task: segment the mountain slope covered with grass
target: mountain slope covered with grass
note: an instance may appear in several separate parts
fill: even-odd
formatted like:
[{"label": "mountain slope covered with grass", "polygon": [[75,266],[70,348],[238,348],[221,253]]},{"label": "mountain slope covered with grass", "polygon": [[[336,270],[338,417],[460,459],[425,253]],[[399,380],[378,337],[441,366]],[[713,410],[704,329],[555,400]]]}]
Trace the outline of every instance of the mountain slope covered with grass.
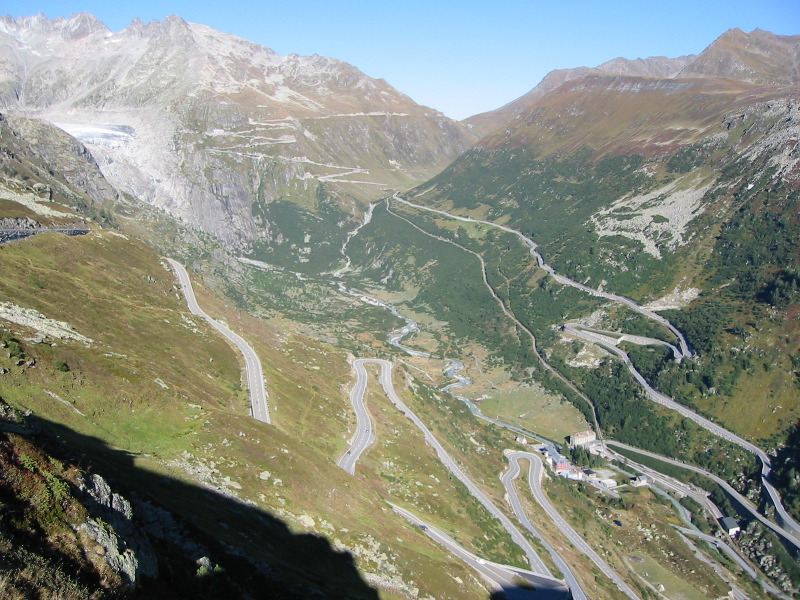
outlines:
[{"label": "mountain slope covered with grass", "polygon": [[[0,244],[0,560],[9,597],[157,597],[487,598],[497,593],[476,571],[428,536],[438,528],[485,563],[527,566],[522,549],[436,453],[406,410],[412,410],[487,499],[512,516],[502,475],[508,467],[505,451],[558,446],[594,473],[553,463],[540,484],[559,512],[641,597],[722,598],[735,587],[753,599],[800,590],[795,548],[711,479],[718,476],[776,522],[757,456],[649,396],[627,367],[629,361],[654,388],[767,451],[784,504],[799,517],[800,327],[798,95],[796,38],[730,31],[697,57],[624,61],[552,75],[537,92],[482,121],[500,123],[470,150],[472,134],[337,60],[286,56],[175,18],[111,33],[87,14],[56,22],[41,18],[1,21],[0,94],[9,110],[0,117],[0,229],[10,231]],[[524,511],[541,536],[524,534],[556,578],[563,576],[548,548],[567,560],[590,598],[618,599],[620,590],[568,539],[518,479]],[[166,256],[187,265],[201,308],[247,340],[262,361],[272,424],[252,419],[242,356],[205,321],[191,313]],[[356,434],[353,361],[358,358],[391,360],[393,384],[409,409],[398,410],[377,383],[377,365],[371,365],[365,397],[374,441],[351,474],[336,466]],[[563,448],[571,435],[586,431],[705,469],[707,476],[632,450],[602,458]],[[51,39],[54,63],[31,58],[36,76],[24,78],[10,49],[23,40]],[[691,525],[726,542],[752,572],[741,568],[675,529]],[[99,40],[118,40],[101,46],[93,66],[76,59],[64,73],[52,66]],[[645,465],[676,481],[650,486],[629,479]],[[717,523],[718,512],[739,518],[744,532],[734,540]],[[392,510],[396,503],[429,526],[415,526]]]},{"label": "mountain slope covered with grass", "polygon": [[[535,239],[546,261],[561,273],[580,282],[649,303],[682,329],[697,355],[677,365],[667,351],[630,347],[631,358],[660,390],[783,456],[782,448],[800,418],[800,378],[796,365],[800,351],[795,274],[800,264],[797,215],[800,196],[800,156],[798,152],[798,77],[791,67],[797,55],[798,40],[761,31],[728,32],[671,78],[588,73],[571,79],[534,101],[528,110],[485,138],[432,180],[408,193],[414,202],[505,224]],[[564,337],[554,336],[545,321],[535,328],[550,354],[566,364],[574,362]],[[592,322],[612,329],[625,325],[618,314],[597,312]],[[795,484],[785,477],[787,496],[795,498]],[[630,322],[631,332],[644,332],[636,322]]]}]

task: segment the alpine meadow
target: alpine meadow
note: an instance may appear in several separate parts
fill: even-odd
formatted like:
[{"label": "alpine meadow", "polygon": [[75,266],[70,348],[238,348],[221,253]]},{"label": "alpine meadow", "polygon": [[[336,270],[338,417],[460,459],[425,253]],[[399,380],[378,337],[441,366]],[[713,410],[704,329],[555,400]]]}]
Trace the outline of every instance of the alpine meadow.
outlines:
[{"label": "alpine meadow", "polygon": [[456,121],[334,57],[288,55],[177,16],[112,31],[88,12],[67,17],[0,17],[0,598],[53,600],[205,598],[500,599],[756,599],[800,597],[800,36],[730,29],[697,55],[612,60],[596,66],[554,70],[526,94],[491,112]]}]

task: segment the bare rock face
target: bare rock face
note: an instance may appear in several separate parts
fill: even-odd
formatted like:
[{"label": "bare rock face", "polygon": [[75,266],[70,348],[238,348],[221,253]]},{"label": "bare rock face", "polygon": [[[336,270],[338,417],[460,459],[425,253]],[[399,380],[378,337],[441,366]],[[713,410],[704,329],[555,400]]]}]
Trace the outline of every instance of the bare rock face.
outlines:
[{"label": "bare rock face", "polygon": [[91,207],[99,209],[118,199],[118,193],[103,176],[92,154],[85,145],[59,128],[48,122],[15,114],[1,113],[0,118],[0,140],[3,150],[0,154],[0,185],[17,193],[34,195],[37,200],[54,201],[74,207]]},{"label": "bare rock face", "polygon": [[127,548],[124,540],[118,536],[113,528],[99,520],[88,518],[81,527],[84,532],[101,547],[105,561],[114,572],[123,577],[130,587],[134,587],[139,579],[139,561],[136,553]]},{"label": "bare rock face", "polygon": [[0,229],[38,229],[42,227],[42,224],[35,220],[28,217],[23,218],[0,218]]},{"label": "bare rock face", "polygon": [[115,34],[93,17],[85,14],[50,21],[42,16],[0,20],[0,109],[46,118],[85,143],[107,178],[120,190],[218,238],[227,247],[248,251],[255,241],[276,234],[281,227],[272,217],[257,223],[253,207],[282,199],[314,212],[321,184],[343,213],[357,217],[365,204],[386,194],[389,188],[406,187],[432,176],[470,146],[475,137],[464,126],[414,102],[382,80],[372,79],[345,62],[320,56],[280,56],[268,48],[174,17],[145,24],[137,21]]},{"label": "bare rock face", "polygon": [[133,588],[142,577],[156,578],[158,574],[156,557],[148,538],[133,524],[133,512],[129,501],[113,491],[104,478],[96,474],[91,476],[85,475],[81,483],[81,489],[86,495],[86,503],[90,516],[80,528],[104,550],[103,555],[110,568],[123,577]]}]

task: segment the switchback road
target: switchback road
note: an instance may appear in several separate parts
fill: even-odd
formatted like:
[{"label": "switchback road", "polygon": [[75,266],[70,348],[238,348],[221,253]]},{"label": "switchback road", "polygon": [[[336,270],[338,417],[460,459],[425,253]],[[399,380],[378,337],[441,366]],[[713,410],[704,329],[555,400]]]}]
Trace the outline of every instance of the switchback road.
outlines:
[{"label": "switchback road", "polygon": [[568,563],[558,553],[555,549],[540,533],[530,521],[522,505],[513,482],[521,473],[518,457],[506,450],[506,455],[509,460],[509,468],[500,478],[506,490],[507,498],[518,521],[533,535],[539,540],[551,556],[555,564],[562,572],[575,600],[588,600],[586,594]]},{"label": "switchback road", "polygon": [[267,400],[268,396],[265,386],[261,362],[251,345],[237,334],[232,331],[225,325],[206,314],[198,305],[189,276],[185,268],[179,263],[171,258],[167,258],[181,285],[190,312],[205,319],[208,323],[237,347],[245,358],[246,374],[250,398],[252,416],[257,420],[267,423],[271,423]]},{"label": "switchback road", "polygon": [[[541,458],[534,453],[517,451],[505,454],[509,464],[509,468],[502,478],[515,514],[526,518],[524,510],[516,494],[513,482],[519,476],[521,469],[519,462],[526,459],[529,463],[529,471],[528,482],[533,497],[572,545],[589,558],[605,576],[609,578],[625,595],[633,600],[640,600],[639,596],[632,589],[611,567],[563,518],[555,508],[544,493],[541,486],[543,471],[543,464]],[[572,590],[575,599],[586,597],[568,566],[566,566],[565,577]],[[558,565],[564,570],[564,566]]]},{"label": "switchback road", "polygon": [[354,409],[357,418],[356,431],[351,441],[350,447],[337,463],[339,467],[351,474],[355,474],[355,466],[361,455],[375,440],[374,429],[364,399],[367,387],[368,375],[364,366],[367,361],[363,359],[354,361],[354,367],[356,374],[356,381],[350,393],[350,402]]},{"label": "switchback road", "polygon": [[[527,598],[534,600],[565,600],[570,598],[570,590],[562,581],[510,566],[487,561],[469,552],[444,532],[422,520],[409,511],[390,503],[394,511],[424,532],[429,537],[466,563],[487,580],[494,591],[503,593],[506,598],[513,600]],[[517,583],[516,579],[523,579],[537,588],[535,592],[523,588]]]},{"label": "switchback road", "polygon": [[745,510],[758,520],[800,551],[800,538],[774,523],[759,512],[749,499],[742,495],[727,482],[718,476],[701,468],[655,453],[641,449],[616,441],[607,440],[606,445],[628,450],[703,475],[714,481]]},{"label": "switchback road", "polygon": [[[800,548],[797,544],[800,539],[800,527],[787,512],[777,491],[770,481],[771,463],[767,454],[760,448],[746,440],[654,389],[635,367],[626,353],[608,340],[610,332],[586,329],[572,324],[567,324],[564,329],[584,340],[601,347],[611,352],[620,358],[634,378],[654,402],[673,410],[717,436],[743,448],[757,457],[762,464],[761,473],[762,485],[776,511],[778,520],[783,527],[778,530],[774,524],[769,524],[763,515],[757,518],[783,536],[789,535],[793,545]],[[726,492],[730,486],[725,482]],[[654,343],[663,343],[653,339]]]},{"label": "switchback road", "polygon": [[[395,390],[392,380],[392,363],[382,359],[359,359],[354,362],[358,380],[353,390],[359,390],[359,394],[351,393],[351,400],[358,411],[367,411],[363,407],[366,384],[359,386],[358,379],[367,377],[365,365],[370,363],[379,365],[381,370],[379,380],[387,396],[397,409],[415,424],[422,432],[426,441],[435,451],[443,466],[461,482],[475,499],[483,505],[490,514],[499,520],[512,539],[526,554],[532,571],[548,577],[553,575],[521,532],[511,521],[486,495],[481,489],[477,487],[438,441],[421,419],[407,407]],[[353,444],[337,465],[353,474],[356,460],[345,460],[357,453],[363,452],[365,440],[368,440],[372,433],[372,427],[367,416],[367,420],[357,419],[357,430],[353,437]]]}]

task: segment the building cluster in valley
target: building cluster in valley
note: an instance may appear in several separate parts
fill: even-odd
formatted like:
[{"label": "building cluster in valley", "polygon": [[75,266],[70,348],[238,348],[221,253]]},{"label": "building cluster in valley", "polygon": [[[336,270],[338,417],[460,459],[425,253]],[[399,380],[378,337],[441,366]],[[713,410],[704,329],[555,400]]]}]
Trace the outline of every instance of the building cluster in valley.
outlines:
[{"label": "building cluster in valley", "polygon": [[[538,452],[542,454],[548,467],[558,476],[575,481],[584,481],[603,491],[616,496],[614,489],[621,485],[613,475],[620,475],[607,469],[594,470],[576,465],[567,457],[561,454],[561,448],[553,444],[547,443],[537,447]],[[599,444],[595,431],[588,430],[575,433],[568,437],[569,448],[583,448],[590,452]],[[634,487],[641,487],[649,484],[648,476],[644,475],[629,478],[626,482]],[[528,445],[528,440],[523,436],[517,436],[516,440],[519,444]]]},{"label": "building cluster in valley", "polygon": [[[544,458],[547,465],[557,476],[576,481],[583,481],[607,494],[619,498],[619,494],[614,490],[625,484],[635,487],[649,486],[650,481],[647,475],[629,476],[624,484],[617,481],[621,473],[608,469],[601,469],[595,470],[579,466],[572,463],[569,458],[561,454],[561,448],[551,443],[539,444],[536,449]],[[594,431],[580,431],[568,437],[569,449],[582,448],[592,454],[597,454],[601,445]],[[739,522],[730,516],[723,516],[717,520],[721,528],[731,537],[735,537],[741,530]],[[528,444],[527,438],[518,435],[516,441],[524,445]]]}]

